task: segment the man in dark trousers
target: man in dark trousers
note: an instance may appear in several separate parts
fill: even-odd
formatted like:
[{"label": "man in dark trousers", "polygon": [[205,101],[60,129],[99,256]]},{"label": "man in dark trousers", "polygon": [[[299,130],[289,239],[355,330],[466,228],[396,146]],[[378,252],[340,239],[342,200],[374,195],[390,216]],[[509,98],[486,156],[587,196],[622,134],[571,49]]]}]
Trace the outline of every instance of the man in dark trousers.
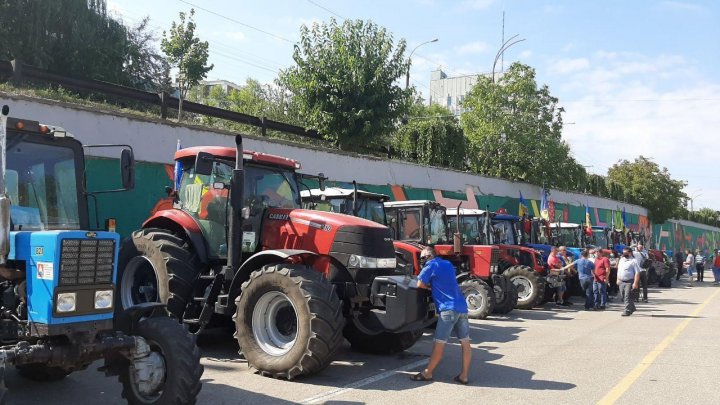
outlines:
[{"label": "man in dark trousers", "polygon": [[618,263],[618,269],[617,278],[621,296],[625,307],[622,316],[629,316],[636,310],[632,297],[632,291],[638,289],[640,276],[640,269],[633,255],[632,250],[628,247],[623,248],[623,254]]},{"label": "man in dark trousers", "polygon": [[413,381],[432,381],[433,372],[442,359],[445,345],[451,334],[454,331],[462,346],[462,370],[453,380],[464,385],[468,383],[468,376],[471,360],[471,350],[469,332],[468,309],[464,296],[457,283],[455,267],[449,261],[435,257],[434,248],[427,247],[421,251],[421,262],[426,262],[418,277],[418,288],[431,288],[432,296],[439,316],[435,331],[434,343],[428,366],[423,371],[411,376]]},{"label": "man in dark trousers", "polygon": [[675,260],[677,268],[676,279],[676,281],[679,281],[681,274],[683,271],[683,265],[685,258],[681,251],[677,251],[675,254]]}]

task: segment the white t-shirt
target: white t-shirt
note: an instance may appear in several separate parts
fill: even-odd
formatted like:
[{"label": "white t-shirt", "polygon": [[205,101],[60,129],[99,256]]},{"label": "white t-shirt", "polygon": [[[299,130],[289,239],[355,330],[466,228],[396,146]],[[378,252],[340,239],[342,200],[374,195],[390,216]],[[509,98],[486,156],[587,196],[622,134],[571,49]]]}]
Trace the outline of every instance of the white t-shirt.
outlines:
[{"label": "white t-shirt", "polygon": [[643,250],[642,252],[634,251],[633,254],[635,261],[636,261],[641,272],[644,272],[648,270],[646,269],[641,267],[642,264],[644,260],[648,258],[647,253]]},{"label": "white t-shirt", "polygon": [[695,258],[693,254],[691,253],[690,255],[689,253],[685,261],[685,264],[690,265],[687,267],[691,267],[694,266],[695,262]]},{"label": "white t-shirt", "polygon": [[621,257],[618,264],[617,280],[620,281],[630,282],[634,281],[635,274],[641,270],[635,258],[629,259],[630,258]]}]

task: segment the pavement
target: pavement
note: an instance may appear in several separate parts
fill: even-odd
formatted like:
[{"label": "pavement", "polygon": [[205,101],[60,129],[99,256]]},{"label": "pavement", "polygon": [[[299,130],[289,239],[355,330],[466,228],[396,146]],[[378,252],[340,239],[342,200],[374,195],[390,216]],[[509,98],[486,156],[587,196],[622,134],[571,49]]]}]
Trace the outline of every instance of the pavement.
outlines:
[{"label": "pavement", "polygon": [[[392,356],[377,356],[355,353],[346,345],[331,365],[319,374],[290,381],[272,379],[258,375],[236,356],[237,347],[229,331],[214,330],[200,340],[205,370],[198,404],[292,404],[296,403],[353,404],[465,403],[566,404],[720,404],[720,390],[711,381],[720,375],[720,287],[712,285],[712,275],[708,270],[705,283],[688,283],[685,277],[668,289],[650,288],[649,303],[640,303],[631,317],[621,317],[622,306],[615,300],[606,311],[590,312],[582,310],[582,298],[574,297],[572,307],[557,307],[551,304],[532,310],[516,310],[505,316],[471,321],[473,364],[468,387],[452,382],[460,366],[460,347],[452,340],[432,383],[410,381],[408,377],[425,366],[432,343],[432,329],[408,351]],[[23,379],[12,368],[7,371],[6,381],[9,391],[8,404],[96,404],[122,404],[118,380],[95,371],[100,364],[96,363],[87,370],[75,373],[58,382],[36,383]]]}]

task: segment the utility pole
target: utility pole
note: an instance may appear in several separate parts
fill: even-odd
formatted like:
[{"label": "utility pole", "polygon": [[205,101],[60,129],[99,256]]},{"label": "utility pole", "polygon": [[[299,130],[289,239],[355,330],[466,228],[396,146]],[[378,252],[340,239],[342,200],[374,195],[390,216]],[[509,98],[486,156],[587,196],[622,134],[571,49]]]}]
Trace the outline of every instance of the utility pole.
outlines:
[{"label": "utility pole", "polygon": [[406,75],[406,84],[405,89],[407,90],[409,87],[409,80],[410,70],[411,58],[414,53],[417,49],[423,45],[430,43],[438,42],[439,38],[434,38],[434,39],[424,42],[416,46],[411,52],[408,58],[408,67]]}]

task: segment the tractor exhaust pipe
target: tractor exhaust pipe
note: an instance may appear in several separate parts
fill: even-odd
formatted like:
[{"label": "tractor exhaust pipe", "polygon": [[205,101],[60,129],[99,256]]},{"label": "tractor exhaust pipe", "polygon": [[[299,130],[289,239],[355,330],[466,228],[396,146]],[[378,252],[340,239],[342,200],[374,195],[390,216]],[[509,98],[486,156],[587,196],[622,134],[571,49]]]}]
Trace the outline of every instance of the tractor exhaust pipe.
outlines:
[{"label": "tractor exhaust pipe", "polygon": [[241,135],[236,135],[235,139],[236,147],[236,162],[232,174],[230,188],[230,220],[228,230],[228,258],[227,265],[225,269],[225,280],[228,281],[232,280],[241,263],[242,243],[242,224],[245,217],[245,213],[243,207],[244,180],[243,157],[243,140]]},{"label": "tractor exhaust pipe", "polygon": [[455,254],[460,254],[462,251],[462,239],[460,231],[460,217],[461,219],[460,212],[462,202],[460,202],[457,207],[456,218],[456,231],[453,235],[453,250]]},{"label": "tractor exhaust pipe", "polygon": [[0,111],[0,266],[5,265],[10,251],[10,210],[11,202],[7,194],[5,180],[6,168],[7,128],[7,120],[9,113],[9,106],[3,105]]}]

